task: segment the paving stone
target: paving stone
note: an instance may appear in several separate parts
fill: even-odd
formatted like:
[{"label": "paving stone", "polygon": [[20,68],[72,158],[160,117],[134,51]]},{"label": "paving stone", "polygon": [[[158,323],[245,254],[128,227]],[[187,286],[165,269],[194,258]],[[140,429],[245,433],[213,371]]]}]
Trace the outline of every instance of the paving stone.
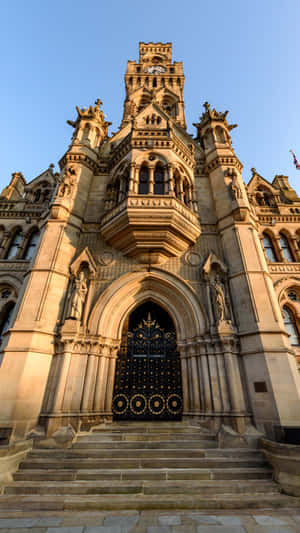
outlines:
[{"label": "paving stone", "polygon": [[66,527],[48,528],[46,533],[82,533],[84,528],[83,527],[69,526],[71,527]]},{"label": "paving stone", "polygon": [[166,525],[170,526],[181,525],[181,517],[178,515],[162,515],[164,516],[160,516],[158,519],[160,525]]},{"label": "paving stone", "polygon": [[151,526],[147,528],[147,533],[172,533],[172,527],[170,526]]},{"label": "paving stone", "polygon": [[187,516],[193,520],[197,521],[198,523],[205,524],[217,525],[221,525],[221,523],[216,516],[212,515],[202,515],[198,513],[189,513]]},{"label": "paving stone", "polygon": [[172,533],[196,533],[196,525],[184,525],[180,526],[176,526],[172,528]]},{"label": "paving stone", "polygon": [[231,525],[234,526],[243,525],[242,519],[240,517],[236,516],[216,516],[215,518],[219,521],[220,521],[222,525],[231,526]]},{"label": "paving stone", "polygon": [[64,520],[60,517],[43,517],[41,518],[37,518],[35,521],[34,527],[52,527],[61,526],[63,521]]},{"label": "paving stone", "polygon": [[126,530],[124,529],[123,529],[119,526],[96,526],[94,527],[88,527],[84,529],[85,533],[122,533]]},{"label": "paving stone", "polygon": [[258,524],[264,526],[266,526],[271,525],[269,526],[278,525],[283,525],[288,523],[288,518],[286,517],[277,517],[269,515],[254,515],[253,517],[257,523]]},{"label": "paving stone", "polygon": [[210,526],[206,525],[206,526],[198,525],[197,528],[197,533],[247,533],[245,528],[241,526],[230,526],[218,525]]},{"label": "paving stone", "polygon": [[1,530],[0,528],[1,533],[28,533],[29,529],[30,529],[30,533],[44,533],[46,532],[46,528],[3,528]]},{"label": "paving stone", "polygon": [[[139,514],[132,516],[116,515],[118,516],[109,516],[104,518],[104,526],[106,526],[119,527],[121,532],[122,533],[129,533],[132,528],[136,525],[139,519]],[[91,533],[97,533],[95,532],[88,532]]]},{"label": "paving stone", "polygon": [[0,528],[8,528],[6,529],[13,528],[33,528],[37,520],[36,518],[1,518],[0,521]]},{"label": "paving stone", "polygon": [[285,526],[273,526],[275,527],[269,526],[257,526],[256,528],[249,530],[253,533],[299,533],[299,528],[298,530],[291,527]]},{"label": "paving stone", "polygon": [[[64,520],[63,518],[62,527],[68,527],[73,526],[77,527],[81,526],[85,527],[94,526],[98,526],[96,527],[103,525],[103,521],[104,517],[98,517],[89,516],[85,517],[81,517],[75,518],[69,517],[65,519]],[[1,529],[0,532],[1,533]]]}]

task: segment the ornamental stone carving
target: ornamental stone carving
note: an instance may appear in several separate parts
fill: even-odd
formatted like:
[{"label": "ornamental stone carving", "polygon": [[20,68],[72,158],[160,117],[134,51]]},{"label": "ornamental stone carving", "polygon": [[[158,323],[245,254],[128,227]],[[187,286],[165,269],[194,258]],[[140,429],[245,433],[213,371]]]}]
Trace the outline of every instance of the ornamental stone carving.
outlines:
[{"label": "ornamental stone carving", "polygon": [[67,309],[66,318],[69,319],[81,320],[82,316],[83,309],[87,294],[88,290],[87,282],[85,274],[82,270],[77,277],[72,282],[70,294]]}]

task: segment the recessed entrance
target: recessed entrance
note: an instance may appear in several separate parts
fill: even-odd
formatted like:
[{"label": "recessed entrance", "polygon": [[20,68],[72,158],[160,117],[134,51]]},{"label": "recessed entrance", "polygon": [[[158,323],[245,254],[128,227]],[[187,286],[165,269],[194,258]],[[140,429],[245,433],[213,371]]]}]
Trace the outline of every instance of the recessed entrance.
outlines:
[{"label": "recessed entrance", "polygon": [[153,302],[149,301],[136,308],[126,320],[123,328],[121,345],[117,361],[115,379],[113,399],[114,420],[180,420],[182,413],[182,394],[180,358],[177,350],[176,335],[174,324],[169,314],[162,308]]}]

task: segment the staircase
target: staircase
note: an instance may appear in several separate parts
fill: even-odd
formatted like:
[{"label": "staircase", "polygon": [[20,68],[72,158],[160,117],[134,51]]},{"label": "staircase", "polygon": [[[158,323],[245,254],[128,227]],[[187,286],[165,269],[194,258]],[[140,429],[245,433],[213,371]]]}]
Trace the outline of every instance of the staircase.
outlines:
[{"label": "staircase", "polygon": [[4,493],[0,498],[0,511],[21,511],[104,510],[187,509],[225,509],[295,507],[300,506],[300,499],[281,494],[279,486],[272,481],[272,471],[259,451],[248,449],[218,449],[215,437],[205,430],[179,422],[168,423],[160,422],[136,423],[121,422],[108,425],[102,429],[90,433],[80,434],[71,449],[33,449],[14,476],[14,482],[7,486]]}]

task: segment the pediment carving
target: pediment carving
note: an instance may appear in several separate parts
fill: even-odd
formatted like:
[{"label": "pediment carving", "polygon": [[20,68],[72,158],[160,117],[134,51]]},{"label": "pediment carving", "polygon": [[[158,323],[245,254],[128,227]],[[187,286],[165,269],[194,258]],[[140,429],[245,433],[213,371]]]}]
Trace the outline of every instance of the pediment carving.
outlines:
[{"label": "pediment carving", "polygon": [[76,276],[80,268],[83,263],[87,264],[91,275],[93,275],[96,273],[97,267],[96,263],[88,247],[85,247],[79,255],[72,263],[70,266],[70,272]]}]

